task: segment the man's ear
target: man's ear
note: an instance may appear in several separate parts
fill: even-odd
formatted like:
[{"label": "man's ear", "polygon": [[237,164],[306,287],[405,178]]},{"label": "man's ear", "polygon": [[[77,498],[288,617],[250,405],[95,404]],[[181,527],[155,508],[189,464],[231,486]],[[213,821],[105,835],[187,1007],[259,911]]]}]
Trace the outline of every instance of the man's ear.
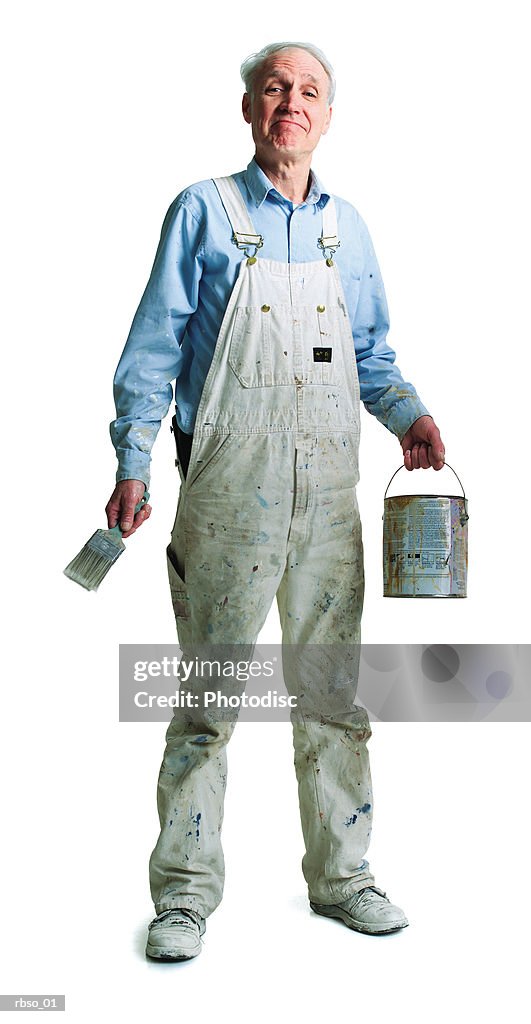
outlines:
[{"label": "man's ear", "polygon": [[330,106],[328,112],[321,134],[323,135],[327,133],[330,126],[331,119],[332,115],[332,106]]},{"label": "man's ear", "polygon": [[251,115],[251,99],[249,93],[244,93],[242,100],[242,110],[243,116],[246,122],[250,124],[252,120]]}]

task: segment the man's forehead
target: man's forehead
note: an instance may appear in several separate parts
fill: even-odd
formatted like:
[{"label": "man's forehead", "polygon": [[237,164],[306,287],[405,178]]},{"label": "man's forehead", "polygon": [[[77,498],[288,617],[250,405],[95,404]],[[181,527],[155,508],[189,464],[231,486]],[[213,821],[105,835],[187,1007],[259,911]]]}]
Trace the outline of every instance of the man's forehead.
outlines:
[{"label": "man's forehead", "polygon": [[315,82],[328,82],[328,77],[321,63],[309,53],[303,50],[281,51],[269,57],[264,63],[262,69],[262,77],[267,77],[273,74],[292,74],[296,73]]}]

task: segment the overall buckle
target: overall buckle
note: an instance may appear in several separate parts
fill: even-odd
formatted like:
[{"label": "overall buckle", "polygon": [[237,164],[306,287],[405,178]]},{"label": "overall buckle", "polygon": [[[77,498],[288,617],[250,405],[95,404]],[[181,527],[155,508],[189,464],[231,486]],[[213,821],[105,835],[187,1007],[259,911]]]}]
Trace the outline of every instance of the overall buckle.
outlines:
[{"label": "overall buckle", "polygon": [[[243,233],[234,231],[231,240],[247,257],[249,262],[255,263],[257,258],[256,253],[264,244],[263,236],[259,234]],[[249,249],[255,250],[249,253]]]},{"label": "overall buckle", "polygon": [[334,264],[333,257],[340,246],[340,240],[335,236],[320,236],[317,241],[318,246],[321,250],[325,258],[327,266],[333,266]]}]

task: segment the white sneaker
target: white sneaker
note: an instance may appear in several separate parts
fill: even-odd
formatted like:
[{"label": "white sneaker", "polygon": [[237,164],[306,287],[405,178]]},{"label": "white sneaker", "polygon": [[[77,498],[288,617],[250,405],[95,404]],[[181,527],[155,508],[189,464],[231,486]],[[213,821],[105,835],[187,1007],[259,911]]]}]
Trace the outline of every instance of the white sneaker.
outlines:
[{"label": "white sneaker", "polygon": [[201,935],[205,932],[206,924],[205,920],[196,913],[186,909],[177,908],[164,911],[151,922],[148,929],[148,939],[146,949],[146,956],[160,960],[179,961],[191,959],[199,954],[202,948]]},{"label": "white sneaker", "polygon": [[344,902],[334,905],[321,905],[310,902],[310,906],[314,912],[323,916],[339,918],[350,928],[368,934],[386,934],[407,927],[409,923],[403,911],[391,903],[382,890],[375,886],[368,886],[355,893]]}]

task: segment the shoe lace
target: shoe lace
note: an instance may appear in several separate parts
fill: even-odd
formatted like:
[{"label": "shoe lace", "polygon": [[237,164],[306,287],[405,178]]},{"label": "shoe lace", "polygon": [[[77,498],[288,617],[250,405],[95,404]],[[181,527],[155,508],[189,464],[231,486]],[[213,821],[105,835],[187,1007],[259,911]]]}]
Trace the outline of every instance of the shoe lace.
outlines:
[{"label": "shoe lace", "polygon": [[356,904],[355,902],[356,908],[363,909],[374,901],[374,894],[376,894],[381,901],[390,902],[385,893],[375,887],[369,886],[361,890],[357,895]]},{"label": "shoe lace", "polygon": [[185,909],[170,909],[158,915],[152,923],[158,922],[164,920],[168,926],[183,926],[195,929],[199,928],[199,922],[193,912]]}]

